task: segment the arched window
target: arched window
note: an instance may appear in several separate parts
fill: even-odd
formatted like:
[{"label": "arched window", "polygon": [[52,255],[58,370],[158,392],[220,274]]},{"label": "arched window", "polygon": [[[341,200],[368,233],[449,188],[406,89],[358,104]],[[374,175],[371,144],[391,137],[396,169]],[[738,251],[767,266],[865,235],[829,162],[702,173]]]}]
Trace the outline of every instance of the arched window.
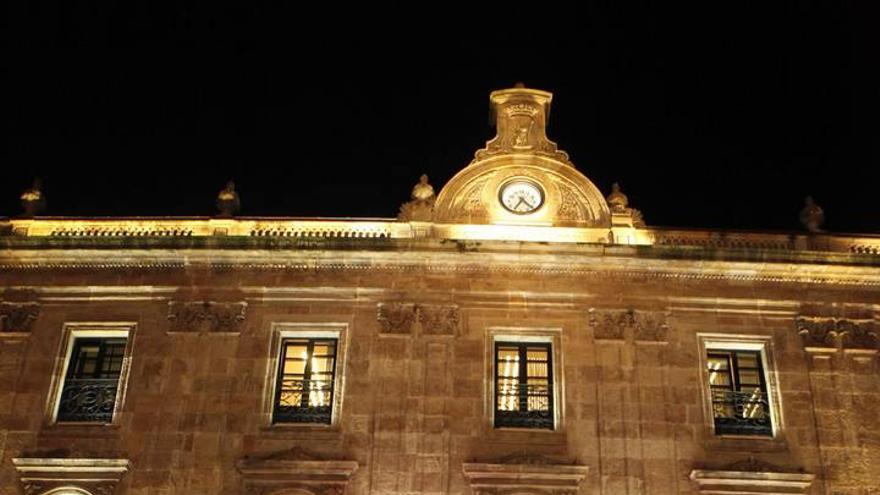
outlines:
[{"label": "arched window", "polygon": [[82,489],[74,487],[58,487],[42,493],[41,495],[93,495],[92,493]]}]

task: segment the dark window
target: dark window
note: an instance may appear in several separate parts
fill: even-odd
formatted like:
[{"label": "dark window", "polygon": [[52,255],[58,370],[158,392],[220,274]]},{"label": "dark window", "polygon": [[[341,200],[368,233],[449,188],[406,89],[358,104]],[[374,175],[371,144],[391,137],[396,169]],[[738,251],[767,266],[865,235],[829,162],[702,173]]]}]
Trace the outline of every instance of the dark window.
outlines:
[{"label": "dark window", "polygon": [[59,403],[57,422],[97,422],[108,423],[112,421],[126,344],[126,338],[75,338]]},{"label": "dark window", "polygon": [[316,339],[287,339],[282,341],[273,415],[273,422],[330,423],[333,403],[337,339]]},{"label": "dark window", "polygon": [[761,354],[759,351],[730,351],[709,349],[708,354],[708,373],[716,435],[753,435],[772,436],[771,418]]},{"label": "dark window", "polygon": [[551,349],[550,343],[509,343],[497,342],[495,346],[495,427],[554,428]]}]

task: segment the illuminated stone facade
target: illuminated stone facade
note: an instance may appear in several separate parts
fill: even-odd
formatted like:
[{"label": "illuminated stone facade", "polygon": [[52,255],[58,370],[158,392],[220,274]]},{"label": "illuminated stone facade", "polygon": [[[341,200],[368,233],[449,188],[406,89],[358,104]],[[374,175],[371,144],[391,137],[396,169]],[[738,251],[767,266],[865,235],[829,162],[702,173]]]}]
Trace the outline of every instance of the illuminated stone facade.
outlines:
[{"label": "illuminated stone facade", "polygon": [[36,187],[23,196],[28,216],[0,222],[0,494],[256,495],[404,493],[703,494],[794,493],[859,495],[880,494],[880,371],[880,237],[819,233],[820,210],[806,211],[807,233],[762,233],[649,228],[617,186],[605,197],[544,134],[551,94],[515,87],[490,95],[499,135],[437,193],[423,176],[395,220],[342,220],[235,217],[239,200],[232,184],[220,193],[218,218],[92,219],[39,217],[34,198],[44,200]]}]

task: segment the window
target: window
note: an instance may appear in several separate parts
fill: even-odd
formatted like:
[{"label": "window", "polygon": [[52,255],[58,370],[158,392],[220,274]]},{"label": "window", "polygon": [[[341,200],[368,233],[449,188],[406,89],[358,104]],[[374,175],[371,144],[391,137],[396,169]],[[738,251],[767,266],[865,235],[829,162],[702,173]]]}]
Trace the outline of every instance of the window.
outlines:
[{"label": "window", "polygon": [[59,403],[57,418],[57,422],[97,422],[108,423],[112,421],[126,344],[126,338],[75,338]]},{"label": "window", "polygon": [[764,371],[762,352],[757,350],[719,349],[707,348],[708,381],[715,431],[716,435],[750,435],[773,436],[773,429],[767,383]]},{"label": "window", "polygon": [[553,384],[551,354],[551,344],[535,342],[495,342],[495,416],[494,421],[495,427],[512,427],[554,429],[553,399]]},{"label": "window", "polygon": [[330,424],[332,419],[335,385],[335,375],[338,338],[286,338],[281,341],[279,362],[272,419],[274,423],[317,423]]},{"label": "window", "polygon": [[98,322],[94,323],[65,323],[64,334],[47,402],[46,417],[49,424],[91,423],[101,425],[117,423],[118,413],[124,401],[135,323]]}]

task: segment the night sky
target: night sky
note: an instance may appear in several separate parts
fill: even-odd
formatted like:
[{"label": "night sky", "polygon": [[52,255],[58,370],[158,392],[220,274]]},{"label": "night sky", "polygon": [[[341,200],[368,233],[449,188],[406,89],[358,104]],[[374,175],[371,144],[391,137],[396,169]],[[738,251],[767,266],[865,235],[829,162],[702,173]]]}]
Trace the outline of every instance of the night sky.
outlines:
[{"label": "night sky", "polygon": [[[576,12],[556,12],[548,5],[512,6],[503,17],[485,17],[471,13],[397,9],[379,12],[306,13],[299,2],[287,2],[287,10],[265,9],[243,1],[237,9],[181,3],[161,11],[149,2],[112,2],[42,7],[36,1],[7,4],[6,75],[0,216],[20,213],[18,197],[36,175],[43,178],[50,215],[213,215],[216,192],[231,178],[242,196],[242,216],[394,217],[421,173],[427,173],[437,191],[495,133],[488,123],[488,92],[519,82],[555,93],[548,133],[605,195],[616,180],[650,225],[744,229],[798,229],[797,215],[808,193],[825,209],[828,231],[880,233],[880,37],[876,13],[859,7],[873,2],[827,2],[826,6],[805,2],[757,2],[750,8],[733,1],[711,10],[659,3],[653,8],[584,8]],[[330,9],[348,10],[341,2]]]}]

